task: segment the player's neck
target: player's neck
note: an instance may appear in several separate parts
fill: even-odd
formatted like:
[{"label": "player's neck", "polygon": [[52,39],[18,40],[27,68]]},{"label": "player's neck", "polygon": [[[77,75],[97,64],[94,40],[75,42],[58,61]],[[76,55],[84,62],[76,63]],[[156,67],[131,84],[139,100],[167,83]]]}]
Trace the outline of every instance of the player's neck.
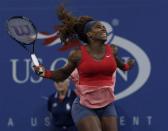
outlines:
[{"label": "player's neck", "polygon": [[89,52],[94,54],[94,53],[98,54],[104,52],[105,50],[105,45],[101,43],[96,43],[88,45],[88,50]]}]

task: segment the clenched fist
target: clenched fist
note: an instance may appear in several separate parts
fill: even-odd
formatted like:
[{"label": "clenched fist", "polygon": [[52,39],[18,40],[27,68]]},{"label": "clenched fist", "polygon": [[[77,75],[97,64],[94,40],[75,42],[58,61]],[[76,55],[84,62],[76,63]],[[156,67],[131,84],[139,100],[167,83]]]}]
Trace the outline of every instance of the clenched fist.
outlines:
[{"label": "clenched fist", "polygon": [[44,66],[41,65],[37,66],[33,65],[35,66],[33,66],[34,70],[38,76],[43,77],[45,76],[45,70]]}]

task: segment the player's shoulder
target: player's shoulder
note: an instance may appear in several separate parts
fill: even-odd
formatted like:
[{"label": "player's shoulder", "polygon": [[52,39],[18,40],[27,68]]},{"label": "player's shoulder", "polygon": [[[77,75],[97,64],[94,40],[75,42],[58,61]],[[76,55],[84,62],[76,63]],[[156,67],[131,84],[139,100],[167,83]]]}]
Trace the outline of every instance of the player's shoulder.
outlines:
[{"label": "player's shoulder", "polygon": [[72,50],[71,50],[69,54],[69,57],[67,57],[71,60],[80,60],[81,56],[81,52],[80,48],[76,48]]},{"label": "player's shoulder", "polygon": [[80,54],[81,52],[80,48],[76,48],[70,51],[70,55],[74,55],[72,56]]}]

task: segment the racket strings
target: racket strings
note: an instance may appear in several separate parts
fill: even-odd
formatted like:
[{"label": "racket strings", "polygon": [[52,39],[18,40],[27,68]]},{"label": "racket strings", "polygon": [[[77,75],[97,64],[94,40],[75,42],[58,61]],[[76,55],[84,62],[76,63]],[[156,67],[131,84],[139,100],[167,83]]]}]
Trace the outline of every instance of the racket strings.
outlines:
[{"label": "racket strings", "polygon": [[[7,21],[8,33],[11,37],[12,38],[18,42],[24,49],[30,53],[34,53],[35,49],[34,50],[35,41],[37,37],[37,30],[36,28],[30,19],[27,18],[22,16],[15,16],[13,17],[12,17]],[[31,49],[31,50],[28,48],[26,47],[32,45],[33,43],[33,45]]]}]

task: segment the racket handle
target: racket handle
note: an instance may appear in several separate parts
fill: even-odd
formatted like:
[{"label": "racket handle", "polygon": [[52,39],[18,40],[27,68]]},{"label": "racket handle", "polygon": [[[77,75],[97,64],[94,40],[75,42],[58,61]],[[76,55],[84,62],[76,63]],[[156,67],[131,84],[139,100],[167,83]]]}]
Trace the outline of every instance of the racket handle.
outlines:
[{"label": "racket handle", "polygon": [[35,53],[31,54],[31,58],[33,62],[33,63],[35,66],[39,66],[40,65],[38,60],[35,54],[33,54]]}]

